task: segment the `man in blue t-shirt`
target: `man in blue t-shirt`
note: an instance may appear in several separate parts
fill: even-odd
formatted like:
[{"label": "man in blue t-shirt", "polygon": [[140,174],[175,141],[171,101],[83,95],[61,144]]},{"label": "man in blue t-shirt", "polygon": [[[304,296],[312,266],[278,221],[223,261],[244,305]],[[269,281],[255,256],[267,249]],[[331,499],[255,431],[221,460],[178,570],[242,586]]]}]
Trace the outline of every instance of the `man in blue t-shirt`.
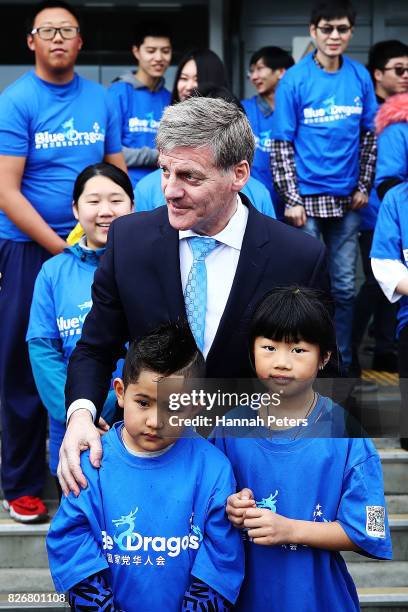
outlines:
[{"label": "man in blue t-shirt", "polygon": [[355,285],[356,263],[360,218],[356,211],[367,204],[375,169],[375,139],[373,122],[377,104],[369,73],[363,66],[343,55],[352,36],[356,13],[349,3],[340,2],[319,2],[311,13],[310,32],[317,49],[288,71],[280,83],[276,96],[276,108],[273,116],[271,161],[275,187],[284,200],[286,220],[315,237],[322,237],[327,246],[333,295],[336,306],[336,326],[339,346],[345,371],[351,366],[351,333]]},{"label": "man in blue t-shirt", "polygon": [[172,49],[170,36],[167,28],[161,24],[156,22],[151,24],[145,24],[139,27],[135,39],[132,52],[138,63],[137,72],[128,72],[115,79],[109,90],[109,94],[116,108],[120,118],[123,151],[133,186],[142,178],[157,167],[158,152],[155,146],[155,138],[159,122],[164,109],[170,102],[171,93],[164,87],[164,80],[163,76],[171,61]]},{"label": "man in blue t-shirt", "polygon": [[78,16],[67,3],[55,0],[37,5],[28,23],[27,44],[35,56],[35,69],[27,73],[6,89],[0,97],[0,266],[1,274],[0,315],[2,334],[0,346],[0,403],[2,407],[2,486],[5,497],[4,505],[15,520],[26,522],[42,520],[47,516],[47,510],[40,498],[45,476],[45,434],[46,414],[36,390],[29,362],[25,338],[34,283],[43,262],[53,254],[61,252],[66,245],[65,239],[75,224],[72,208],[72,189],[77,174],[87,165],[104,160],[126,169],[121,149],[119,126],[115,111],[110,105],[106,93],[100,85],[81,78],[74,71],[75,62],[82,45]]},{"label": "man in blue t-shirt", "polygon": [[254,160],[250,173],[258,180],[262,182],[269,191],[279,219],[284,216],[284,208],[280,199],[274,188],[270,164],[272,115],[275,108],[275,94],[278,84],[288,68],[294,65],[294,61],[290,54],[278,47],[268,46],[260,49],[251,56],[248,77],[257,91],[257,95],[241,101],[254,132],[256,143],[256,148]]},{"label": "man in blue t-shirt", "polygon": [[[369,257],[380,203],[377,191],[374,187],[370,194],[368,206],[362,209],[359,239],[360,252],[364,270],[365,280],[356,298],[352,337],[353,347],[353,375],[360,375],[361,371],[358,355],[358,349],[363,339],[369,321],[373,316],[373,329],[375,344],[372,366],[374,370],[397,372],[397,359],[395,349],[396,306],[388,302],[372,273]],[[378,104],[382,104],[393,95],[408,92],[408,46],[397,40],[386,40],[379,42],[372,46],[369,53],[368,68],[372,78]],[[387,158],[393,148],[387,147]]]}]

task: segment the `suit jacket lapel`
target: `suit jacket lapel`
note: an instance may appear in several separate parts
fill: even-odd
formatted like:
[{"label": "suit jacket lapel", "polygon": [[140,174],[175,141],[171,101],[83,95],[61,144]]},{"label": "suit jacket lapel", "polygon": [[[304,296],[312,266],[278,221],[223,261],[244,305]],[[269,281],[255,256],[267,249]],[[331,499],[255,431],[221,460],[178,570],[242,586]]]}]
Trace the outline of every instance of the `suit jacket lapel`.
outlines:
[{"label": "suit jacket lapel", "polygon": [[268,251],[262,248],[268,241],[268,236],[263,223],[263,216],[258,213],[244,195],[240,194],[242,201],[249,209],[248,219],[236,272],[229,297],[215,337],[208,356],[209,359],[213,352],[222,354],[222,345],[226,337],[233,333],[250,302],[257,286],[262,278],[264,269],[270,257],[264,253]]},{"label": "suit jacket lapel", "polygon": [[166,219],[159,228],[159,236],[153,246],[154,266],[163,296],[164,303],[166,304],[170,320],[175,320],[181,317],[186,316],[184,298],[182,288],[180,269],[179,248],[179,240],[178,231],[174,230],[169,224],[167,220],[167,210],[166,213]]}]

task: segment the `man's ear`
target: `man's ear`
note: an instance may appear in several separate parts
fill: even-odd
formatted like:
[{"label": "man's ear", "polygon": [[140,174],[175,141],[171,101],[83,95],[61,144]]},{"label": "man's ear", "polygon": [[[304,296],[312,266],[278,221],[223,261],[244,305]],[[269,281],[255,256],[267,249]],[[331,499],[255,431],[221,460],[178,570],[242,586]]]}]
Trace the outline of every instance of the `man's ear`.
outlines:
[{"label": "man's ear", "polygon": [[286,71],[286,69],[284,68],[279,68],[275,71],[278,73],[278,79],[281,80],[284,75]]},{"label": "man's ear", "polygon": [[122,408],[124,407],[124,384],[122,379],[120,378],[115,378],[113,382],[113,385],[117,400],[119,406]]},{"label": "man's ear", "polygon": [[73,202],[72,206],[73,208],[73,214],[76,220],[79,221],[78,209],[78,205],[77,204]]},{"label": "man's ear", "polygon": [[313,39],[314,41],[316,38],[316,26],[314,24],[310,24],[309,27],[309,31],[310,35]]},{"label": "man's ear", "polygon": [[133,45],[132,48],[132,53],[134,57],[138,62],[139,60],[139,48],[135,45]]},{"label": "man's ear", "polygon": [[248,181],[250,176],[250,168],[249,164],[245,159],[234,166],[233,171],[234,175],[233,180],[233,191],[237,192],[242,190],[245,185]]},{"label": "man's ear", "polygon": [[28,48],[32,51],[35,51],[35,44],[33,35],[29,34],[27,36],[27,44]]}]

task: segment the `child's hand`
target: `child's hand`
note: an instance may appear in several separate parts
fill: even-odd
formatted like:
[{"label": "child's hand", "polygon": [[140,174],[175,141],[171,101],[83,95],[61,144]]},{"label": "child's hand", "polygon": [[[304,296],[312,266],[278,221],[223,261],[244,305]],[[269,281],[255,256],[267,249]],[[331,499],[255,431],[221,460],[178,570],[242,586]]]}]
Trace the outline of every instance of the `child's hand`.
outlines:
[{"label": "child's hand", "polygon": [[248,529],[248,535],[256,545],[276,545],[293,543],[293,537],[295,521],[275,513],[268,509],[256,508],[250,508],[245,511],[244,527]]},{"label": "child's hand", "polygon": [[236,528],[243,528],[246,510],[255,507],[255,502],[253,493],[249,488],[244,488],[239,492],[228,497],[227,501],[226,512],[230,521]]}]

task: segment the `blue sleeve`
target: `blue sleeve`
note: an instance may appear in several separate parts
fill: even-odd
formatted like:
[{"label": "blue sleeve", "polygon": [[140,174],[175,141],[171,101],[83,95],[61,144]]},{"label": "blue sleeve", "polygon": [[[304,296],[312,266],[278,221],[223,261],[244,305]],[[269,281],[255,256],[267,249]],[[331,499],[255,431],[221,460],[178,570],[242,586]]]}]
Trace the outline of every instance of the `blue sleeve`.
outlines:
[{"label": "blue sleeve", "polygon": [[99,471],[91,466],[89,459],[89,452],[81,454],[81,467],[88,481],[88,487],[80,492],[80,496],[76,497],[72,493],[62,499],[61,504],[51,524],[46,541],[51,574],[57,591],[63,592],[68,590],[90,576],[107,569],[109,566],[103,553],[102,532],[104,528],[100,514],[103,507],[99,485]]},{"label": "blue sleeve", "polygon": [[374,123],[375,116],[378,109],[378,106],[372,81],[368,71],[364,69],[365,73],[364,85],[365,95],[363,101],[363,110],[361,120],[361,131],[374,131],[375,128]]},{"label": "blue sleeve", "polygon": [[378,152],[376,173],[375,186],[377,187],[386,180],[397,178],[401,181],[408,179],[408,128],[407,124],[395,124],[387,127],[378,137]]},{"label": "blue sleeve", "polygon": [[268,189],[259,181],[253,178],[243,187],[242,191],[250,200],[254,207],[262,213],[276,219],[275,209]]},{"label": "blue sleeve", "polygon": [[135,202],[135,211],[138,212],[150,211],[166,204],[165,198],[161,186],[161,180],[162,174],[161,169],[157,169],[143,177],[137,184],[134,190]]},{"label": "blue sleeve", "polygon": [[[361,549],[363,554],[381,559],[392,559],[392,547],[384,496],[384,489],[380,459],[371,441],[364,439],[351,439],[351,444],[349,464],[346,468],[343,483],[342,494],[336,519],[343,528],[350,539]],[[356,455],[358,462],[353,465]]]},{"label": "blue sleeve", "polygon": [[115,105],[110,97],[105,92],[108,111],[108,118],[105,143],[105,154],[114,154],[122,151],[121,126],[119,116]]},{"label": "blue sleeve", "polygon": [[87,578],[76,585],[69,591],[69,601],[70,609],[76,612],[82,612],[85,610],[95,612],[99,611],[104,612],[115,612],[114,602],[112,589],[108,585],[104,573],[101,572]]},{"label": "blue sleeve", "polygon": [[386,195],[380,207],[378,216],[375,228],[372,246],[370,254],[371,258],[385,259],[402,260],[402,252],[401,231],[397,207],[393,195],[394,190],[390,190]]},{"label": "blue sleeve", "polygon": [[30,361],[36,386],[42,402],[50,415],[59,422],[65,424],[66,416],[64,391],[66,380],[67,368],[63,358],[60,341],[47,338],[34,338],[28,341],[28,345]]},{"label": "blue sleeve", "polygon": [[205,515],[205,534],[191,570],[192,575],[205,583],[232,603],[237,600],[244,573],[244,564],[243,547],[240,532],[232,526],[227,517],[225,510],[226,502],[229,495],[236,491],[236,485],[230,464],[225,460],[222,470],[214,487],[208,503]]},{"label": "blue sleeve", "polygon": [[298,126],[298,112],[295,92],[288,74],[286,74],[280,82],[276,92],[275,109],[272,117],[271,130],[271,138],[274,140],[293,142],[295,137]]},{"label": "blue sleeve", "polygon": [[3,93],[0,97],[0,154],[27,157],[29,150],[29,118],[27,115],[25,105],[22,103],[16,105],[8,93]]},{"label": "blue sleeve", "polygon": [[38,275],[35,283],[33,297],[30,312],[30,316],[26,340],[30,340],[34,338],[46,338],[59,339],[60,336],[56,320],[54,292],[53,285],[43,265]]}]

